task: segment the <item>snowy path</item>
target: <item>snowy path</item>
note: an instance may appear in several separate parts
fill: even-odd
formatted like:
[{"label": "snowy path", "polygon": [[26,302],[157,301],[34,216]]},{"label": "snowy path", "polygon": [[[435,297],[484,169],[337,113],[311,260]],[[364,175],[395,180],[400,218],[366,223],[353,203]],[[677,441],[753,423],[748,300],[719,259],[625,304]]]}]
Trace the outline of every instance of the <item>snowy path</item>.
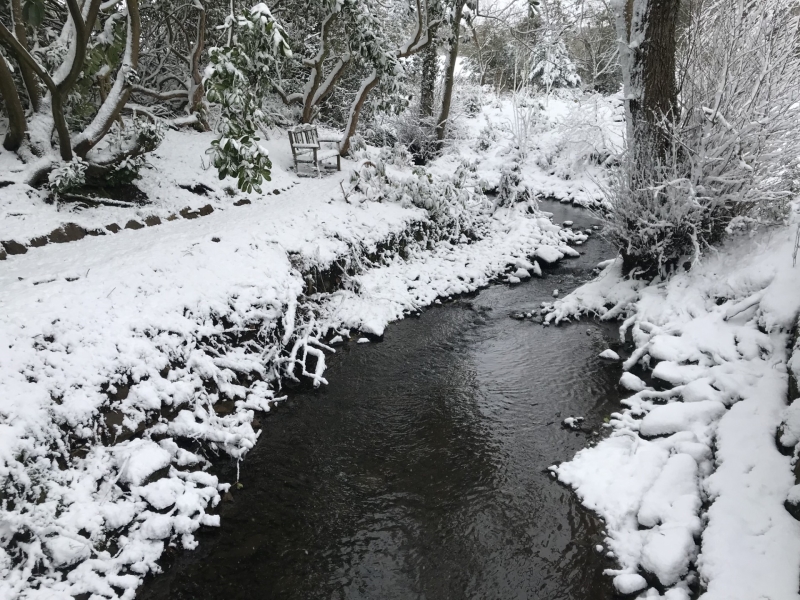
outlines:
[{"label": "snowy path", "polygon": [[781,454],[775,435],[786,413],[788,387],[787,346],[800,304],[800,278],[792,267],[792,233],[787,230],[734,246],[686,274],[677,275],[664,285],[643,286],[619,279],[619,264],[610,265],[601,277],[556,304],[552,318],[557,319],[587,310],[612,317],[622,312],[630,315],[620,332],[631,334],[635,348],[624,364],[627,370],[641,363],[651,370],[652,382],[664,391],[655,390],[628,372],[621,383],[637,392],[623,403],[629,408],[611,415],[612,436],[593,447],[579,452],[573,460],[552,469],[559,479],[573,487],[586,506],[598,512],[606,521],[608,544],[621,568],[609,571],[620,593],[642,593],[640,598],[662,598],[653,584],[667,588],[665,599],[685,600],[698,583],[702,600],[787,600],[800,597],[800,525],[783,506],[795,483],[792,457]]}]

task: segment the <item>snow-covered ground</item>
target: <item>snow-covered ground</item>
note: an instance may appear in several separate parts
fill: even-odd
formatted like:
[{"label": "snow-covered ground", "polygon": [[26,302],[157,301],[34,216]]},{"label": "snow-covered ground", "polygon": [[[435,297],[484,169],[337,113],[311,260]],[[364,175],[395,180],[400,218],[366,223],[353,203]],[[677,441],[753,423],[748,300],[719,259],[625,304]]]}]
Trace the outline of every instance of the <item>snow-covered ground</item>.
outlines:
[{"label": "snow-covered ground", "polygon": [[[25,167],[13,153],[0,152],[0,181],[13,183],[0,189],[0,242],[12,240],[24,245],[38,237],[46,236],[66,223],[73,223],[87,230],[100,230],[105,234],[111,233],[105,227],[115,224],[123,228],[132,220],[144,224],[147,217],[158,217],[162,220],[172,217],[181,218],[180,211],[187,209],[194,212],[208,205],[217,210],[235,209],[234,203],[244,201],[255,202],[264,197],[257,194],[244,194],[238,191],[233,180],[220,181],[213,168],[208,169],[209,160],[204,152],[214,138],[214,134],[168,130],[163,142],[155,152],[148,155],[148,164],[136,184],[148,197],[147,203],[140,206],[97,206],[86,209],[78,203],[46,203],[47,191],[34,189],[21,183]],[[263,190],[266,195],[283,193],[298,183],[298,179],[290,170],[292,158],[285,132],[276,132],[272,139],[263,141],[276,167],[273,172],[271,182],[264,183]]]},{"label": "snow-covered ground", "polygon": [[516,170],[522,182],[534,196],[551,198],[587,207],[606,206],[605,189],[608,184],[608,167],[614,164],[623,149],[624,115],[621,95],[582,94],[572,90],[559,90],[548,96],[497,97],[491,94],[481,98],[483,105],[479,113],[459,120],[465,144],[458,144],[458,152],[445,157],[433,166],[433,171],[452,172],[455,164],[466,161],[472,164],[487,189],[497,189],[505,172]]},{"label": "snow-covered ground", "polygon": [[[502,275],[510,283],[541,272],[539,262],[552,262],[577,253],[567,244],[585,241],[585,234],[559,228],[528,204],[484,214],[488,204],[417,207],[405,197],[395,202],[351,192],[349,173],[299,180],[288,170],[291,160],[285,140],[272,140],[275,185],[280,195],[231,195],[202,164],[207,135],[171,132],[140,186],[154,203],[139,210],[110,207],[74,210],[43,203],[41,193],[16,183],[0,190],[3,205],[2,230],[26,241],[70,221],[88,228],[212,202],[216,210],[200,218],[167,220],[156,226],[31,248],[0,262],[0,573],[0,598],[132,598],[143,576],[154,571],[166,544],[194,549],[197,528],[220,524],[213,509],[230,485],[207,473],[209,452],[242,458],[258,439],[257,414],[279,398],[280,378],[294,375],[324,384],[324,356],[338,343],[381,335],[387,324],[444,296],[471,291]],[[473,210],[478,235],[437,235],[438,220]],[[198,197],[180,185],[208,185],[208,196]],[[412,179],[416,177],[409,168],[391,167],[392,177]],[[337,280],[332,290],[313,282]],[[18,169],[6,153],[0,163]]]},{"label": "snow-covered ground", "polygon": [[[797,495],[794,467],[800,439],[795,409],[787,411],[789,364],[798,376],[798,352],[791,362],[787,350],[800,306],[800,272],[793,265],[795,226],[731,240],[717,256],[707,256],[700,265],[663,283],[647,285],[622,279],[620,261],[607,265],[601,277],[555,303],[548,318],[553,322],[591,312],[608,319],[625,318],[620,335],[631,342],[621,386],[636,392],[625,401],[626,409],[610,416],[611,436],[551,470],[561,481],[573,487],[585,505],[605,520],[608,551],[620,567],[609,571],[619,592],[649,599],[687,600],[696,589],[703,600],[787,600],[800,597],[800,524],[783,505]],[[779,426],[788,418],[783,434],[784,453],[776,441]],[[636,370],[645,380],[627,370]]]}]

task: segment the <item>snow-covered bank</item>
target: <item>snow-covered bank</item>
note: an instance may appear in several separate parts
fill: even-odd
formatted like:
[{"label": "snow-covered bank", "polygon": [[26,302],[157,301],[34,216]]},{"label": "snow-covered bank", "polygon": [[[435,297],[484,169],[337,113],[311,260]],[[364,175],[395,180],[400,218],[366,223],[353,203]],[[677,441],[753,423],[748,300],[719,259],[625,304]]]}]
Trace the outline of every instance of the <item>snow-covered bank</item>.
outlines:
[{"label": "snow-covered bank", "polygon": [[[228,206],[200,218],[42,247],[0,263],[0,434],[0,597],[67,598],[83,593],[99,598],[132,598],[143,576],[158,569],[157,562],[167,544],[196,547],[195,530],[220,523],[212,509],[229,487],[206,472],[210,452],[242,458],[258,439],[257,411],[266,411],[277,396],[281,377],[302,374],[316,383],[324,383],[324,354],[335,339],[382,333],[387,324],[444,296],[475,290],[507,271],[509,282],[537,272],[540,264],[576,254],[567,244],[585,240],[585,234],[558,227],[526,205],[481,216],[479,236],[436,237],[435,206],[426,211],[407,202],[371,201],[355,193],[346,201],[340,183],[347,174],[305,180],[280,195],[254,198],[250,205]],[[315,274],[337,272],[339,289],[318,294],[309,283]],[[171,190],[179,181],[169,162],[155,167]],[[203,147],[183,148],[199,162]],[[277,155],[276,178],[288,177]]]},{"label": "snow-covered bank", "polygon": [[[691,590],[699,589],[702,600],[797,599],[800,576],[800,525],[783,506],[795,484],[794,457],[781,454],[775,435],[787,413],[787,346],[800,306],[800,276],[793,266],[794,231],[786,228],[748,240],[736,239],[718,255],[664,283],[647,286],[621,279],[619,260],[607,267],[599,278],[554,304],[551,322],[589,312],[608,319],[626,317],[620,333],[634,342],[623,368],[651,370],[652,384],[625,400],[626,409],[611,416],[611,437],[577,454],[573,460],[552,468],[555,476],[573,488],[585,504],[605,519],[608,547],[620,568],[608,571],[620,593],[675,600],[688,598]],[[798,441],[788,433],[786,443],[791,447]]]}]

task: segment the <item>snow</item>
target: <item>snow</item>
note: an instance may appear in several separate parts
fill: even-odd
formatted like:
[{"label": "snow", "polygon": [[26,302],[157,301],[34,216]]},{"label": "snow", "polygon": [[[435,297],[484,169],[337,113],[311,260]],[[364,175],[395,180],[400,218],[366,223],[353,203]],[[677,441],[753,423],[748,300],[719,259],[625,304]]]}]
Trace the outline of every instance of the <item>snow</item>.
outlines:
[{"label": "snow", "polygon": [[[451,173],[460,161],[470,161],[486,189],[493,190],[498,188],[504,169],[515,163],[520,166],[521,183],[537,197],[545,197],[589,207],[606,206],[603,189],[608,183],[609,171],[606,166],[623,150],[624,114],[621,94],[607,97],[597,94],[583,94],[577,90],[560,89],[542,98],[525,98],[516,109],[526,114],[530,125],[527,131],[515,131],[515,122],[520,123],[512,98],[503,98],[491,101],[487,97],[479,116],[461,121],[465,138],[457,153],[443,158],[433,168],[434,172]],[[525,138],[527,148],[520,148],[520,137]]]},{"label": "snow", "polygon": [[[40,193],[19,183],[3,188],[1,230],[23,242],[70,221],[89,228],[211,204],[214,211],[194,219],[163,220],[160,225],[33,248],[0,262],[0,400],[0,477],[15,503],[0,510],[0,597],[56,597],[132,598],[143,577],[159,570],[157,562],[168,545],[194,549],[198,528],[219,525],[219,516],[210,513],[229,487],[208,472],[207,452],[242,460],[258,439],[253,417],[279,399],[279,379],[298,370],[316,385],[324,384],[326,338],[338,344],[354,338],[360,344],[384,333],[387,324],[444,298],[476,290],[509,273],[542,273],[534,258],[574,256],[568,244],[585,239],[585,234],[561,229],[527,203],[479,217],[478,239],[459,242],[430,236],[418,243],[414,231],[436,231],[429,211],[411,205],[353,194],[345,201],[339,186],[349,173],[299,181],[288,171],[292,159],[288,144],[279,136],[267,143],[273,162],[273,181],[280,194],[229,194],[230,180],[220,181],[201,166],[208,135],[170,132],[140,184],[153,203],[141,209],[103,207],[81,211],[44,203]],[[343,264],[357,266],[335,291],[308,291],[305,273],[323,273]],[[208,196],[199,196],[179,186],[198,183],[209,186]],[[406,240],[404,256],[378,246]],[[179,441],[196,441],[204,449],[190,453]],[[409,169],[394,168],[398,177],[413,177]],[[1,153],[0,164],[11,164],[8,153]],[[363,258],[380,254],[373,264]]]},{"label": "snow", "polygon": [[711,400],[692,403],[672,403],[662,406],[656,406],[642,419],[639,431],[642,435],[647,436],[667,435],[681,431],[688,431],[697,426],[704,428],[721,417],[727,410],[724,404]]},{"label": "snow", "polygon": [[557,248],[551,247],[538,248],[535,254],[535,256],[544,262],[548,264],[554,263],[562,259],[563,255]]},{"label": "snow", "polygon": [[[46,236],[66,223],[74,223],[88,230],[98,229],[107,233],[106,226],[116,224],[123,228],[131,220],[143,223],[149,217],[159,217],[162,221],[178,215],[183,208],[195,211],[209,204],[215,210],[237,210],[232,201],[248,200],[253,203],[263,201],[265,197],[236,191],[235,180],[220,181],[215,171],[203,167],[203,151],[215,136],[209,133],[167,131],[164,141],[153,154],[148,155],[149,166],[143,170],[143,177],[135,183],[148,196],[149,202],[142,206],[100,206],[86,209],[74,203],[50,204],[45,202],[46,194],[21,183],[21,178],[24,174],[24,165],[11,153],[0,152],[0,172],[3,180],[15,182],[0,192],[0,241],[14,240],[24,244],[37,237]],[[269,150],[271,159],[275,165],[271,182],[266,182],[264,188],[267,193],[274,191],[283,192],[298,184],[298,179],[289,169],[292,163],[291,152],[285,152],[288,145],[286,133],[276,133],[271,139],[259,142]],[[201,193],[195,193],[186,188],[196,188]],[[352,163],[344,160],[343,169]]]},{"label": "snow", "polygon": [[152,441],[144,439],[138,439],[117,445],[115,449],[115,465],[119,474],[119,480],[123,483],[128,483],[135,486],[139,486],[153,473],[170,465],[172,457],[171,453]]},{"label": "snow", "polygon": [[642,590],[648,586],[644,578],[638,574],[628,573],[626,574],[621,574],[614,578],[614,588],[621,594],[632,594]]},{"label": "snow", "polygon": [[616,361],[620,360],[619,354],[611,349],[607,349],[602,352],[598,355],[602,358]]},{"label": "snow", "polygon": [[620,379],[620,385],[624,388],[631,391],[638,392],[643,390],[647,388],[645,382],[640,378],[633,374],[629,372],[624,372]]},{"label": "snow", "polygon": [[584,505],[598,513],[606,522],[606,544],[619,565],[607,570],[621,594],[625,585],[648,587],[641,573],[653,574],[663,588],[643,591],[639,598],[687,600],[691,586],[700,584],[700,600],[799,599],[797,582],[800,578],[800,524],[785,510],[784,501],[798,497],[792,457],[781,453],[775,440],[780,425],[782,445],[793,449],[800,441],[800,408],[787,408],[788,373],[798,361],[794,347],[792,356],[785,350],[800,307],[800,278],[791,263],[796,224],[768,233],[733,240],[716,255],[708,256],[690,271],[651,285],[622,278],[619,260],[602,264],[603,272],[594,280],[550,306],[547,322],[557,323],[586,313],[621,320],[620,339],[630,336],[635,348],[622,367],[650,369],[654,379],[672,387],[663,391],[647,389],[643,381],[626,370],[620,383],[635,393],[623,402],[625,409],[610,416],[610,436],[550,470],[574,489]]}]

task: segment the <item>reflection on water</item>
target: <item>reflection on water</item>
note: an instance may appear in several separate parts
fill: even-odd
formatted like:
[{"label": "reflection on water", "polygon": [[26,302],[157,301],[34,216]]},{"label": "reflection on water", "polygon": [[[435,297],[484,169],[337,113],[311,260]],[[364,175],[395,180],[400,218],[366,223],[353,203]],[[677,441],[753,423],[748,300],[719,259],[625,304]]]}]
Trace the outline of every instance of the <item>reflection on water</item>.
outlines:
[{"label": "reflection on water", "polygon": [[[617,403],[619,367],[605,365],[596,355],[615,340],[615,327],[588,322],[557,328],[509,319],[509,314],[536,307],[556,289],[569,290],[588,277],[591,267],[610,254],[603,243],[594,239],[583,248],[586,254],[549,272],[545,278],[514,287],[496,286],[390,326],[382,343],[344,347],[330,361],[327,389],[297,393],[264,419],[260,441],[242,465],[242,488],[233,502],[222,504],[222,528],[201,534],[199,550],[169,559],[166,573],[149,582],[139,597],[157,599],[321,598],[342,599],[610,599],[611,587],[601,571],[611,565],[593,547],[602,540],[599,522],[545,472],[548,465],[568,459],[592,437],[560,428],[562,418],[581,414],[596,428]],[[587,214],[556,204],[556,222],[568,218],[589,225]],[[219,466],[223,481],[235,480],[234,465]]]}]

